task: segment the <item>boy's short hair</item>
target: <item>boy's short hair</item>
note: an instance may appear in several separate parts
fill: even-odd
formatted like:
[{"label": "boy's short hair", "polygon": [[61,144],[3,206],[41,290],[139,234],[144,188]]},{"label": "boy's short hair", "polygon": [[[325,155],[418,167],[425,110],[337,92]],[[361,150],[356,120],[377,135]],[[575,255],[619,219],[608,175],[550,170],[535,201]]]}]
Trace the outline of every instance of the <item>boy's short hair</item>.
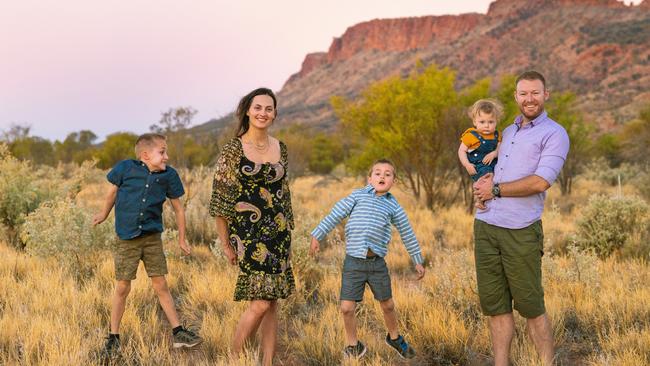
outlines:
[{"label": "boy's short hair", "polygon": [[473,120],[481,112],[487,114],[493,114],[497,122],[503,117],[504,109],[500,102],[496,100],[492,99],[480,99],[471,106],[468,111],[468,116]]},{"label": "boy's short hair", "polygon": [[146,133],[139,136],[136,141],[135,146],[135,153],[137,158],[139,159],[141,154],[144,150],[149,149],[154,147],[157,141],[166,141],[166,136],[161,134],[155,133]]},{"label": "boy's short hair", "polygon": [[390,165],[393,169],[393,173],[394,177],[397,177],[397,174],[395,166],[391,160],[383,158],[382,158],[374,161],[370,168],[368,172],[368,174],[369,178],[372,174],[373,169],[375,165],[380,164],[386,164]]},{"label": "boy's short hair", "polygon": [[528,70],[518,75],[515,81],[515,86],[522,80],[526,80],[530,81],[539,80],[541,81],[545,90],[546,90],[546,82],[544,76],[540,73],[534,70]]}]

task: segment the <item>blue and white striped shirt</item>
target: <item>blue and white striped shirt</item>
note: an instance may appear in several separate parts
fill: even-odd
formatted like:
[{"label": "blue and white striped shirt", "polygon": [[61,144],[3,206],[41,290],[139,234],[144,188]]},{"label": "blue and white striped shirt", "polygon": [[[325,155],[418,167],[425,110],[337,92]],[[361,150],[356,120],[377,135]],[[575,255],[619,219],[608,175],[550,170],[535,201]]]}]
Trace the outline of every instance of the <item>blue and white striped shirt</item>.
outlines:
[{"label": "blue and white striped shirt", "polygon": [[316,228],[312,231],[311,235],[320,241],[338,224],[345,218],[349,216],[345,229],[346,243],[346,253],[352,257],[365,258],[369,249],[376,254],[383,257],[387,254],[388,244],[391,238],[391,223],[396,227],[405,246],[414,263],[420,265],[423,261],[420,247],[403,208],[399,204],[392,194],[376,195],[375,189],[370,185],[356,191],[336,203],[329,215],[324,218]]}]

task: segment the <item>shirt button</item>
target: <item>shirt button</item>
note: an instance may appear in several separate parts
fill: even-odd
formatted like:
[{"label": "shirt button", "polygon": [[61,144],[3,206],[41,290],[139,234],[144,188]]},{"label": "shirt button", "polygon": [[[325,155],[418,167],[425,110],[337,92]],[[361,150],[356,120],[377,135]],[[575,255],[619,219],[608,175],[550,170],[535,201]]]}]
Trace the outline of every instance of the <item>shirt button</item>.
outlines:
[{"label": "shirt button", "polygon": [[140,216],[143,216],[143,213],[141,211]]},{"label": "shirt button", "polygon": [[144,186],[147,188],[150,186],[147,184]]},{"label": "shirt button", "polygon": [[142,199],[142,202],[145,202],[145,199]]},{"label": "shirt button", "polygon": [[506,154],[505,156],[507,157],[510,156]]},{"label": "shirt button", "polygon": [[142,229],[142,225],[137,226],[141,229]]},{"label": "shirt button", "polygon": [[514,141],[512,141],[511,144],[514,144]]}]

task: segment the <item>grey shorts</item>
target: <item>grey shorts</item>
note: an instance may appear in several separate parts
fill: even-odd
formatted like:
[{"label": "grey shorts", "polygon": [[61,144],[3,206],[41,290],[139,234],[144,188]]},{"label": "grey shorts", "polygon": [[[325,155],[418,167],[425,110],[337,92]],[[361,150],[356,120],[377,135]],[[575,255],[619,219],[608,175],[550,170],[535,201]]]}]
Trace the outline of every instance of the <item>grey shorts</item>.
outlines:
[{"label": "grey shorts", "polygon": [[363,299],[365,284],[368,283],[375,299],[379,301],[383,301],[392,298],[392,294],[390,276],[384,259],[378,256],[365,259],[352,257],[346,254],[343,266],[340,299],[359,302]]}]

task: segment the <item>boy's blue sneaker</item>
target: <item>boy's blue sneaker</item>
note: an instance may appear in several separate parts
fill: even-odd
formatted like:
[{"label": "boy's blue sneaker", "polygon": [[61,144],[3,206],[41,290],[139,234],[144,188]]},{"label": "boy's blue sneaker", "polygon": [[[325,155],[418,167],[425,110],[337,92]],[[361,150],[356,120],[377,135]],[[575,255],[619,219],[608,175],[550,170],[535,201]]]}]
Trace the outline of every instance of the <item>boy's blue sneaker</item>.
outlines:
[{"label": "boy's blue sneaker", "polygon": [[400,334],[397,339],[393,340],[390,338],[390,334],[387,334],[385,341],[389,346],[397,351],[400,357],[409,359],[415,357],[416,353],[414,349],[409,345]]},{"label": "boy's blue sneaker", "polygon": [[344,350],[344,356],[352,358],[360,358],[364,356],[367,350],[366,346],[361,342],[357,340],[357,344],[354,346],[347,346]]}]

